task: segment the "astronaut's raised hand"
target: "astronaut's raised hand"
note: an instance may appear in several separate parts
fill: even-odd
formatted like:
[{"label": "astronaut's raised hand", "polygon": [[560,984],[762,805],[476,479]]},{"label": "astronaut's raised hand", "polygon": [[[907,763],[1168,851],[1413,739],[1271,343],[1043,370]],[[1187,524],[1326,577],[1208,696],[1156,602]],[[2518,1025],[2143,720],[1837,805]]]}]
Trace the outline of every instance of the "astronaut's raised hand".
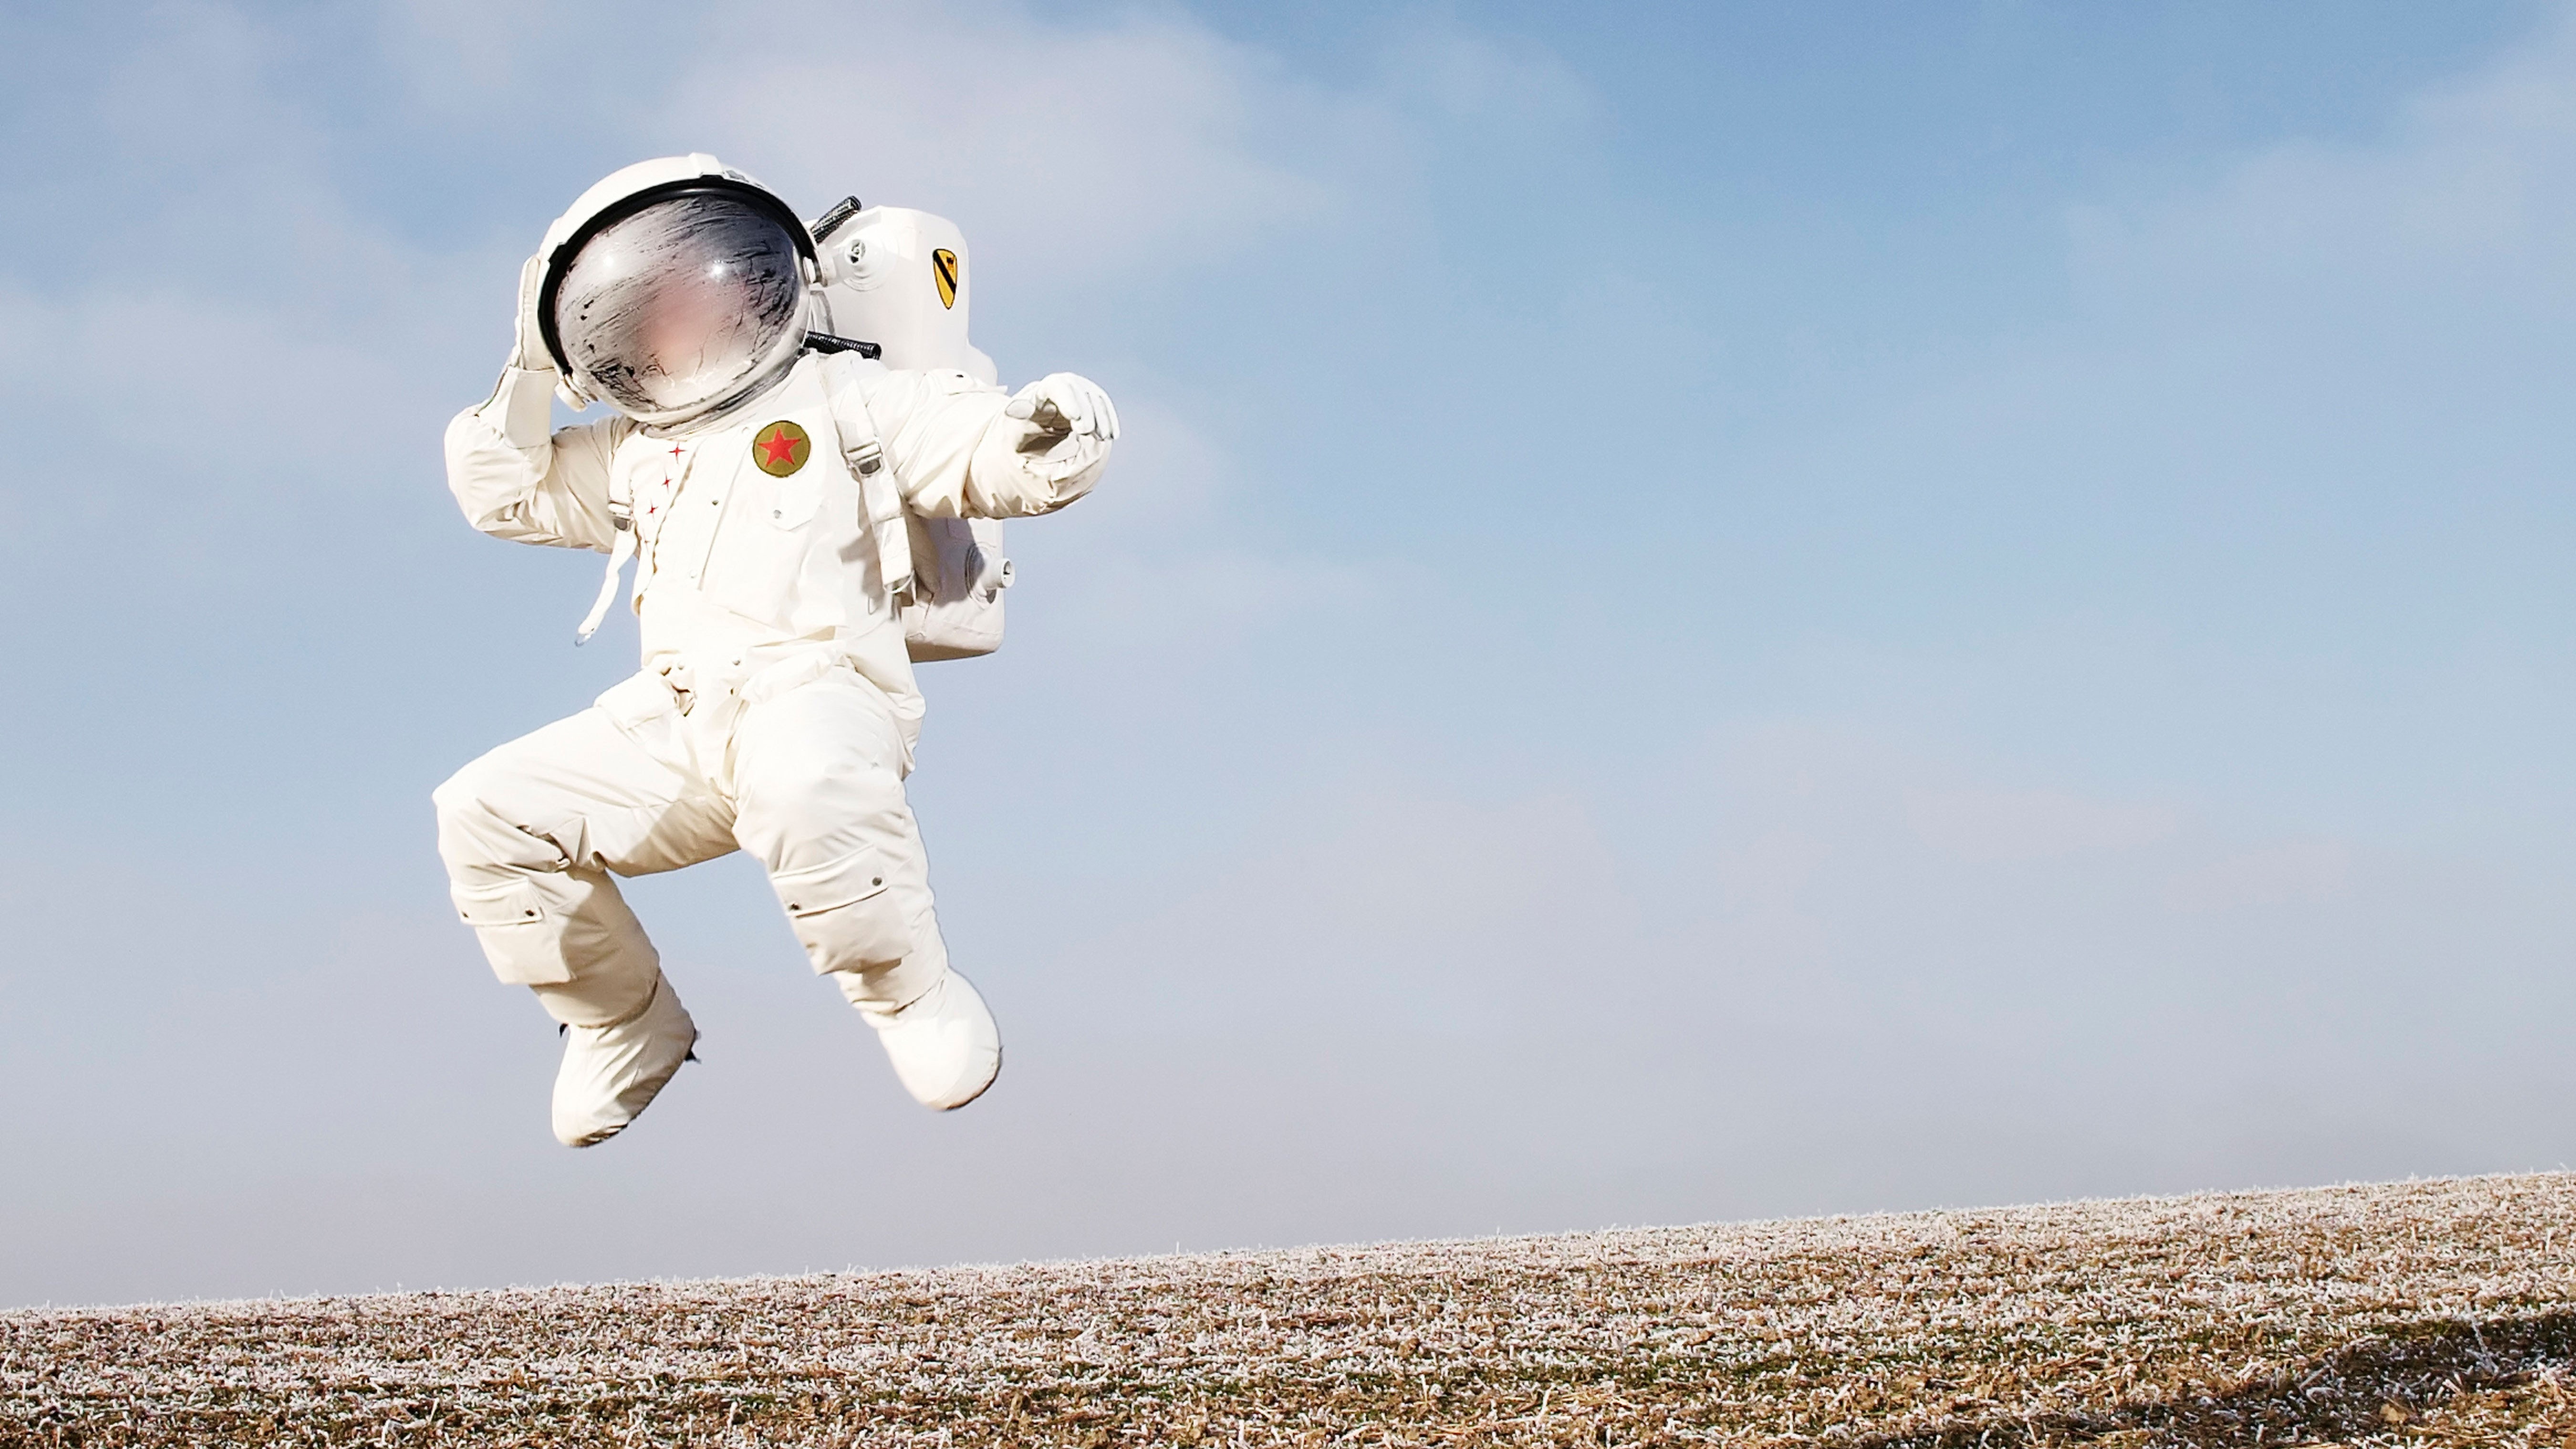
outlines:
[{"label": "astronaut's raised hand", "polygon": [[519,288],[513,352],[509,364],[514,369],[533,371],[555,371],[556,367],[543,339],[539,311],[546,269],[543,255],[532,255],[523,265]]},{"label": "astronaut's raised hand", "polygon": [[542,252],[529,258],[523,266],[519,290],[514,347],[508,367],[512,370],[544,374],[555,395],[576,411],[588,407],[597,398],[579,378],[559,369],[542,333],[541,312],[547,264]]},{"label": "astronaut's raised hand", "polygon": [[[547,266],[541,256],[532,256],[522,267],[511,351],[491,398],[472,413],[504,441],[524,455],[535,454],[549,443],[551,431],[550,399],[559,395],[574,406],[579,407],[543,339],[538,318]],[[547,462],[539,457],[537,465],[541,472]]]}]

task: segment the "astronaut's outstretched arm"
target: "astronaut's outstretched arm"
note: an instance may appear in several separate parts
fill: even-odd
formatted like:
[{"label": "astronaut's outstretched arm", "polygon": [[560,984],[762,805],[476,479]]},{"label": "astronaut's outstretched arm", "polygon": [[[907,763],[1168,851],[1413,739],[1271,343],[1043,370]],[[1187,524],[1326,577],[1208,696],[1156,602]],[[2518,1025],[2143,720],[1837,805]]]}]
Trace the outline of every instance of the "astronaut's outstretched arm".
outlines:
[{"label": "astronaut's outstretched arm", "polygon": [[534,290],[542,271],[533,259],[523,274],[519,340],[490,400],[455,417],[446,429],[445,450],[449,485],[469,523],[481,532],[521,542],[609,551],[616,533],[609,506],[609,459],[628,425],[622,417],[551,431],[551,403],[559,378],[551,359],[534,337]]},{"label": "astronaut's outstretched arm", "polygon": [[1009,396],[953,373],[895,374],[884,376],[888,407],[872,392],[869,405],[885,428],[887,452],[911,510],[925,517],[1007,518],[1044,514],[1066,506],[1086,494],[1100,477],[1118,430],[1115,408],[1097,386],[1073,374],[1053,374]]}]

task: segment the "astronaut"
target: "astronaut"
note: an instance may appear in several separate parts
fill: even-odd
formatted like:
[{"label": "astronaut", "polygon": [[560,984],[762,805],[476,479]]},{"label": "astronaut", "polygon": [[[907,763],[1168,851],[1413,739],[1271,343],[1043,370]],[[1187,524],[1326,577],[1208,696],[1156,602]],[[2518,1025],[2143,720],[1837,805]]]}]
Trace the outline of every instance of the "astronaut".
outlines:
[{"label": "astronaut", "polygon": [[[591,1146],[623,1130],[691,1057],[698,1032],[614,879],[680,868],[742,849],[760,860],[805,952],[874,1030],[905,1089],[931,1109],[960,1108],[988,1088],[1000,1069],[999,1034],[983,999],[948,961],[904,784],[923,714],[902,624],[914,587],[904,519],[994,519],[1049,513],[1083,496],[1099,477],[1118,429],[1114,407],[1093,383],[1059,372],[1010,394],[962,372],[893,370],[852,350],[818,351],[808,331],[819,268],[813,236],[783,200],[742,173],[695,154],[620,169],[575,201],[522,270],[515,346],[491,398],[455,417],[444,435],[449,485],[471,525],[497,538],[610,553],[609,578],[582,636],[595,627],[631,554],[644,667],[577,714],[493,749],[433,792],[453,901],[503,982],[527,985],[559,1025],[565,1046],[552,1097],[552,1130],[567,1146]],[[608,403],[615,415],[553,431],[550,399]]]}]

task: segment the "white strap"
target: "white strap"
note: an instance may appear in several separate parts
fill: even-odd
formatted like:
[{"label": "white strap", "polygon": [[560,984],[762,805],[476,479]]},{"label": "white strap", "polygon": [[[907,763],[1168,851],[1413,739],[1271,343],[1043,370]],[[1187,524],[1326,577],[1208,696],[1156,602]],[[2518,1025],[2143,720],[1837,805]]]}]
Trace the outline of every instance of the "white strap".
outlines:
[{"label": "white strap", "polygon": [[863,510],[877,547],[882,578],[897,610],[914,601],[916,575],[906,510],[892,471],[886,467],[873,419],[850,376],[827,374],[827,395],[847,467],[860,485]]},{"label": "white strap", "polygon": [[623,567],[637,550],[631,497],[623,491],[624,472],[613,472],[608,506],[616,532],[602,584],[593,604],[576,631],[576,646],[586,644],[599,629],[612,602],[619,592]]},{"label": "white strap", "polygon": [[905,510],[891,471],[884,467],[881,447],[872,439],[845,450],[845,459],[861,488],[863,505],[877,545],[882,572],[888,592],[898,606],[912,602],[915,590],[915,571]]}]

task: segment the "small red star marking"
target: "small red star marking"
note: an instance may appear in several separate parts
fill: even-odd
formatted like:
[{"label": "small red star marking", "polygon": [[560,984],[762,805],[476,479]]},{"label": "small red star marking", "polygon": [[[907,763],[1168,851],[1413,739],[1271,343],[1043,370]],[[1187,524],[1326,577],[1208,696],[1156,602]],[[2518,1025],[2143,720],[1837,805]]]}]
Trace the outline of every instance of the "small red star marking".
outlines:
[{"label": "small red star marking", "polygon": [[796,442],[786,435],[783,430],[778,430],[756,444],[765,456],[763,462],[773,464],[783,464],[792,460]]},{"label": "small red star marking", "polygon": [[682,455],[682,446],[675,443],[670,452],[676,459]]}]

